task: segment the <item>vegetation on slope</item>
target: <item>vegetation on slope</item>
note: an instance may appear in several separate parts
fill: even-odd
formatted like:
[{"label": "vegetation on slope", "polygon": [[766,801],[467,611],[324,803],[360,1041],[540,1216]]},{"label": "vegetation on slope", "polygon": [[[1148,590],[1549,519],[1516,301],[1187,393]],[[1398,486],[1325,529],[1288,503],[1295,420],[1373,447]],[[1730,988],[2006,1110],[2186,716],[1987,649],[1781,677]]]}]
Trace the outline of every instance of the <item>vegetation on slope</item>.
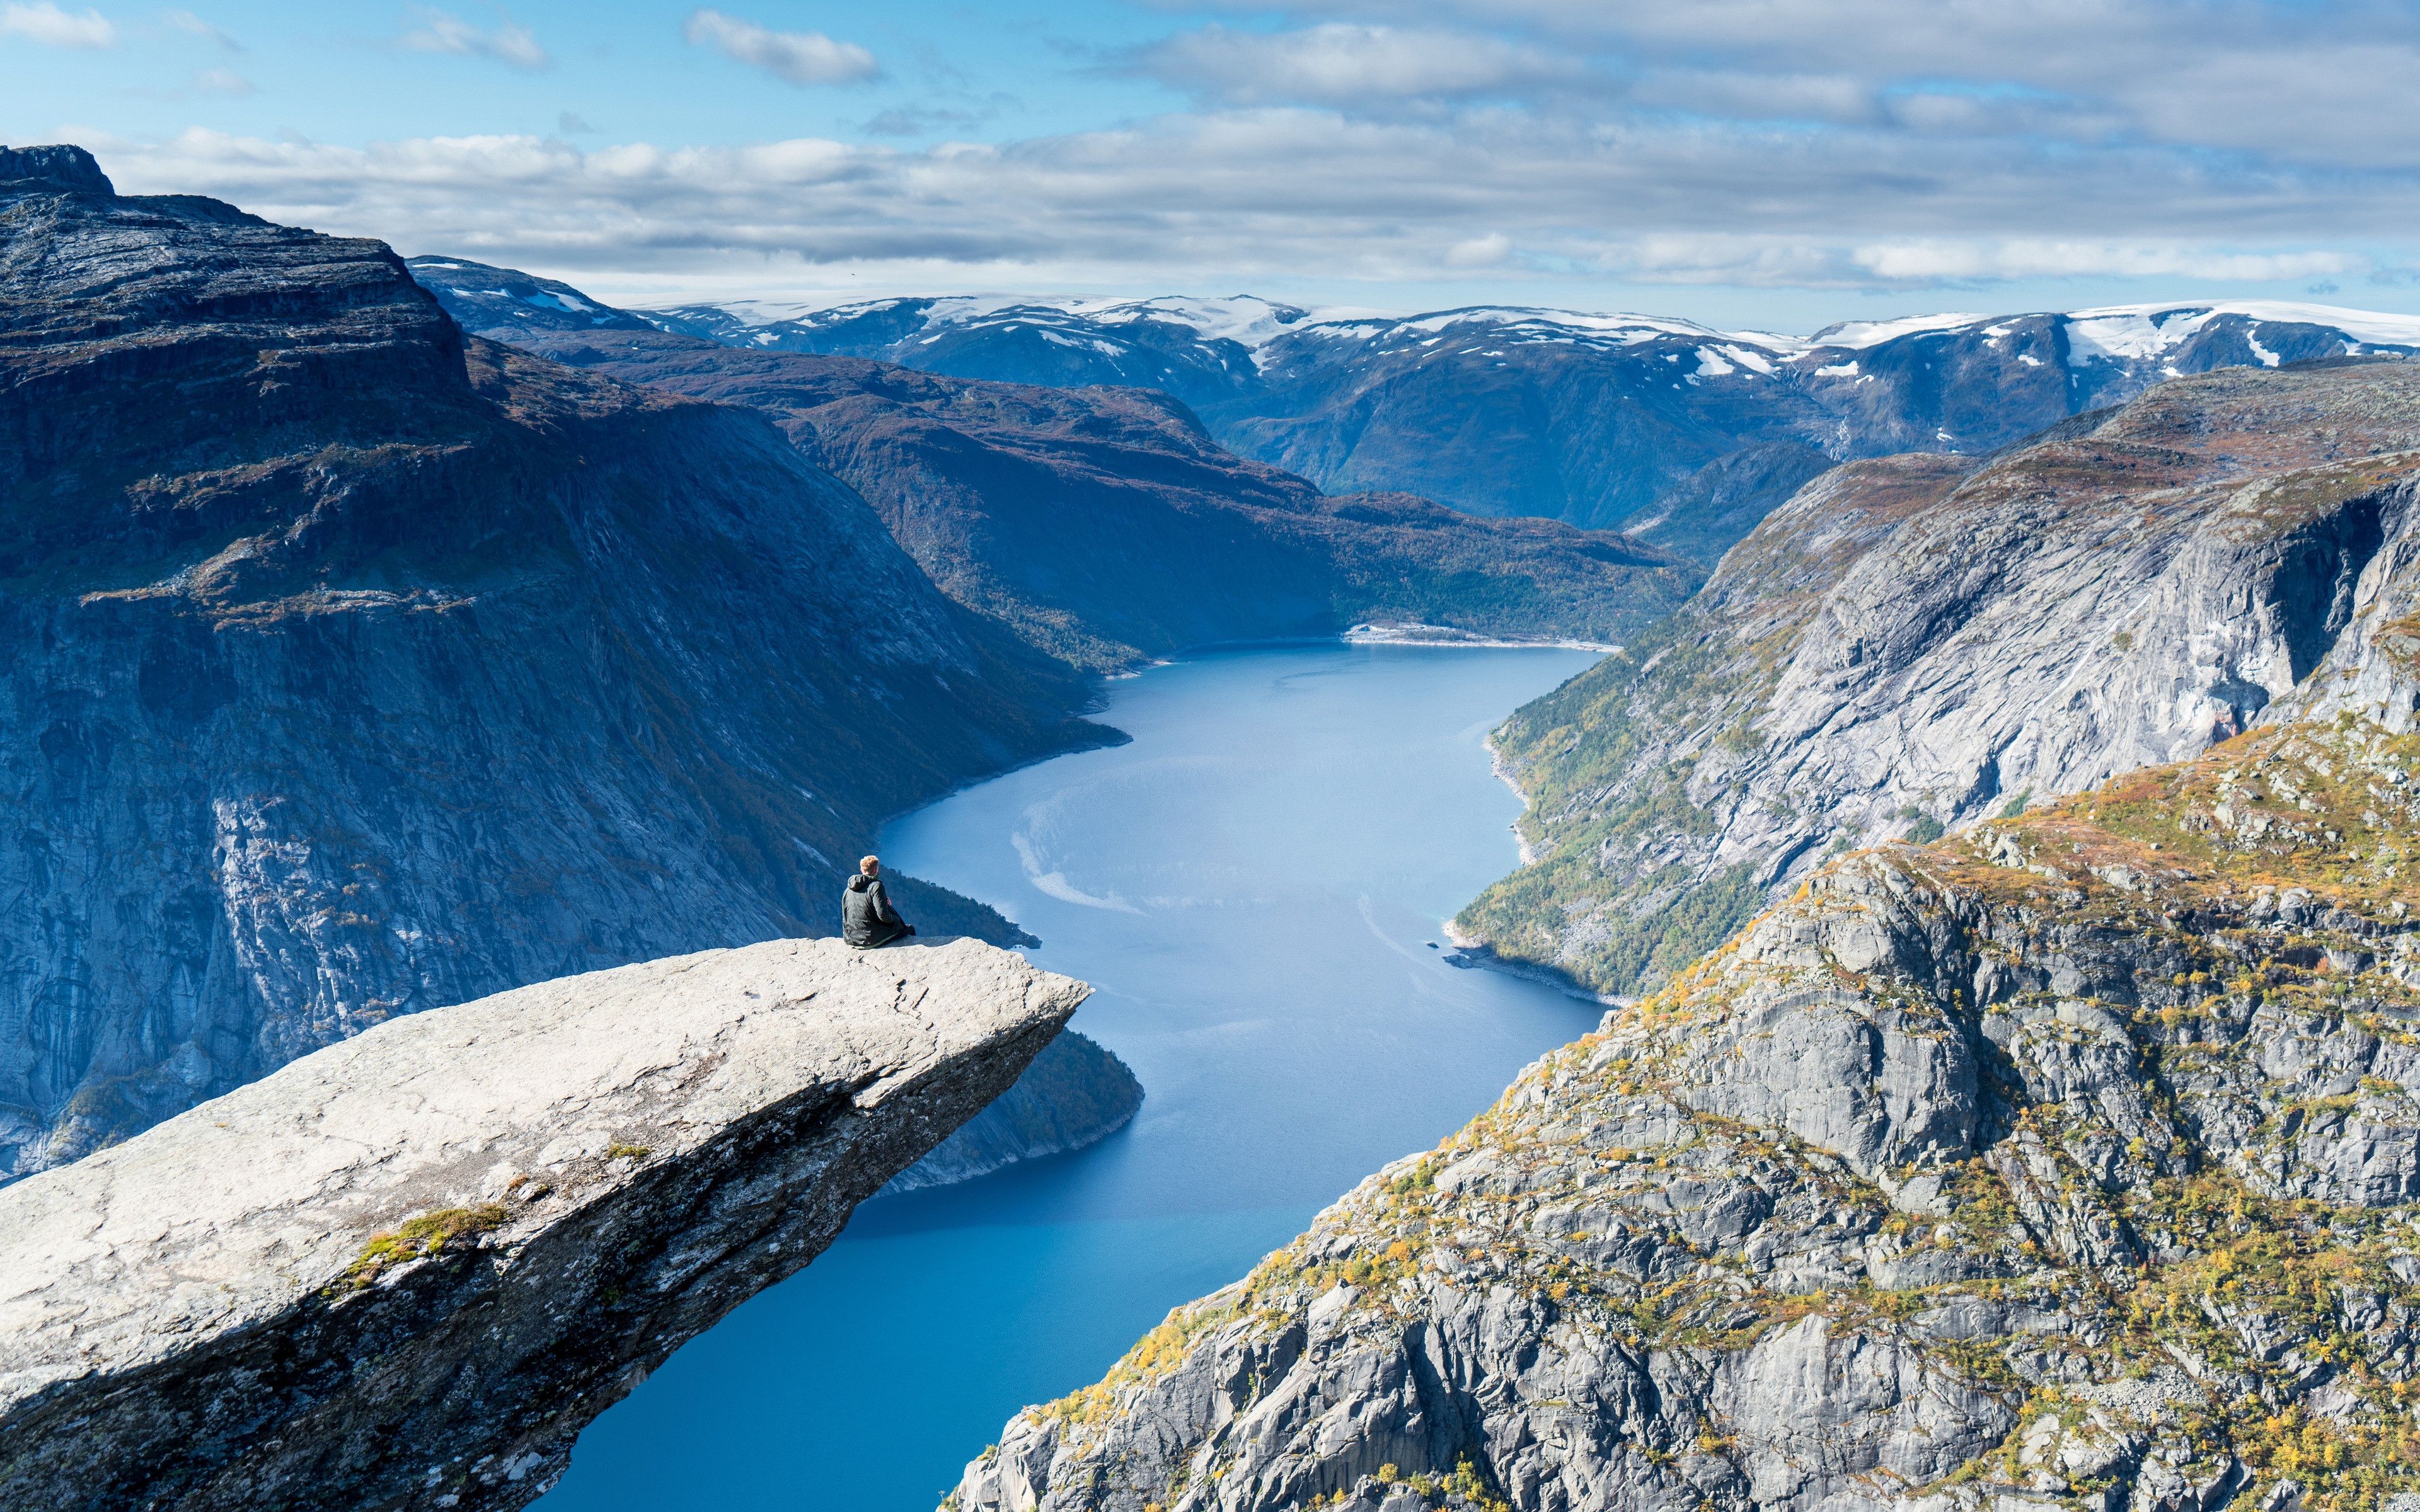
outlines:
[{"label": "vegetation on slope", "polygon": [[1461,1133],[1372,1177],[1236,1286],[1174,1314],[1098,1385],[1021,1417],[966,1485],[1047,1469],[1047,1508],[1378,1506],[1411,1474],[1428,1504],[1456,1503],[1448,1467],[1469,1456],[1479,1494],[1521,1505],[1714,1502],[1778,1475],[1810,1498],[1961,1508],[2280,1505],[2366,1512],[2420,1489],[2420,936],[2409,877],[2420,834],[2420,739],[2349,716],[2267,729],[1962,837],[1849,856],[1661,990],[1533,1067]]}]

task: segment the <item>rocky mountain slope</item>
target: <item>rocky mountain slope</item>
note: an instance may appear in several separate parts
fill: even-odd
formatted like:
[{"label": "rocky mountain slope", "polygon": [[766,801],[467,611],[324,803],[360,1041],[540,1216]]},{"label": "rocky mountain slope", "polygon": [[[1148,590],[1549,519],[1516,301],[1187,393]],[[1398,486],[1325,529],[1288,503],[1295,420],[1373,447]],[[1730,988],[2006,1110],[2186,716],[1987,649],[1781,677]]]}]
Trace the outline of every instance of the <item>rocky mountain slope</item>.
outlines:
[{"label": "rocky mountain slope", "polygon": [[2412,1508],[2420,1489],[2420,928],[2413,921],[2420,743],[2410,723],[2420,671],[2408,625],[2339,661],[2394,710],[2266,725],[2202,754],[1921,847],[1894,843],[1842,858],[1662,991],[1533,1066],[1463,1132],[1370,1178],[1235,1286],[1175,1311],[1097,1384],[1013,1419],[948,1501],[958,1512],[1493,1508],[1760,1507],[1994,1512]]},{"label": "rocky mountain slope", "polygon": [[1741,543],[1685,609],[1564,687],[1519,711],[1497,734],[1498,756],[1532,801],[1523,829],[1537,861],[1488,890],[1457,922],[1503,956],[1552,966],[1615,993],[1649,987],[1718,942],[1829,854],[1888,837],[1926,837],[2151,764],[2189,758],[2311,682],[2323,658],[2385,623],[2413,543],[2415,480],[2420,480],[2420,365],[2379,361],[2217,372],[2165,383],[2115,412],[2091,412],[1987,460],[1918,454],[1843,465],[1809,485]]},{"label": "rocky mountain slope", "polygon": [[78,1164],[0,1190],[0,1502],[13,1508],[515,1508],[536,1499],[561,1475],[578,1431],[732,1307],[812,1261],[837,1235],[857,1204],[1012,1083],[1089,990],[972,940],[866,954],[824,941],[778,941],[575,977],[384,1024]]},{"label": "rocky mountain slope", "polygon": [[[70,147],[0,153],[0,771],[19,817],[0,834],[0,898],[15,962],[0,990],[0,1175],[67,1161],[390,1017],[605,964],[835,928],[838,880],[881,818],[985,770],[1115,735],[1068,717],[1086,685],[952,605],[892,542],[871,509],[753,413],[627,387],[464,335],[384,246],[275,226],[211,199],[116,196],[86,154]],[[903,884],[908,910],[990,917],[976,905]]]},{"label": "rocky mountain slope", "polygon": [[1450,625],[1487,633],[1613,641],[1635,632],[1683,600],[1702,578],[1692,563],[1623,537],[1542,521],[1480,519],[1403,495],[1325,496],[1296,476],[1238,458],[1213,442],[1185,406],[1151,389],[1046,389],[951,378],[857,359],[735,350],[686,336],[558,332],[516,336],[527,350],[633,383],[757,409],[772,417],[808,457],[852,484],[880,513],[895,537],[947,594],[1044,650],[1091,670],[1118,671],[1202,642],[1335,633],[1370,619]]},{"label": "rocky mountain slope", "polygon": [[418,255],[405,260],[413,279],[439,295],[440,301],[466,332],[508,342],[525,332],[575,330],[651,331],[656,328],[641,317],[597,303],[566,283],[462,259]]}]

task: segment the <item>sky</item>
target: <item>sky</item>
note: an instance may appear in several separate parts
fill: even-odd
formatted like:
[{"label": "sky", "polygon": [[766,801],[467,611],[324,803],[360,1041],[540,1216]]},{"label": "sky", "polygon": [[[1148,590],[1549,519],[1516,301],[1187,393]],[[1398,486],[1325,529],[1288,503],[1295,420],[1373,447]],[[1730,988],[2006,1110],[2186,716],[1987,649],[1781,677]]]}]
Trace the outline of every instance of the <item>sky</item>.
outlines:
[{"label": "sky", "polygon": [[194,9],[0,0],[0,143],[85,145],[125,193],[206,193],[278,221],[554,275],[626,305],[750,297],[823,303],[901,293],[1256,294],[1324,309],[1407,312],[1487,302],[1638,311],[1801,334],[1832,322],[1956,308],[1986,313],[2251,296],[2420,314],[2420,5],[2241,0],[1327,0],[1286,8],[1124,0],[856,6],[723,0],[715,8],[630,0],[421,4],[190,0]]}]

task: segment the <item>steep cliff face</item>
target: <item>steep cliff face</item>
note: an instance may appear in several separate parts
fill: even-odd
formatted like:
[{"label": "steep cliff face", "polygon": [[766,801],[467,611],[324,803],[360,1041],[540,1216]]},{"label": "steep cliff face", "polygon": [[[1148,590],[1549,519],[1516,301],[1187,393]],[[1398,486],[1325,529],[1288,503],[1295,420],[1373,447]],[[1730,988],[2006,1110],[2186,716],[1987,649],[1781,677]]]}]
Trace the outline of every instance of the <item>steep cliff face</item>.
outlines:
[{"label": "steep cliff face", "polygon": [[[1503,955],[1557,966],[1617,993],[1650,985],[1716,942],[1830,852],[1892,836],[1928,836],[2153,763],[2182,759],[2242,729],[2298,688],[2353,683],[2312,674],[2342,641],[2347,656],[2401,611],[2420,462],[2420,375],[2399,361],[2261,370],[2234,369],[2165,384],[2115,412],[2088,413],[1984,462],[1921,455],[1845,465],[1813,482],[1730,552],[1697,601],[1602,665],[1515,715],[1497,735],[1499,752],[1533,801],[1524,829],[1542,860],[1488,890],[1458,922]],[[2397,664],[2382,641],[2365,666]]]},{"label": "steep cliff face", "polygon": [[2353,715],[2257,730],[2205,753],[1923,848],[1894,844],[1841,859],[1661,992],[1526,1071],[1495,1107],[1456,1135],[1369,1179],[1236,1286],[1174,1312],[1099,1384],[1014,1419],[951,1499],[959,1509],[1292,1509],[1768,1507],[2215,1512],[2218,1507],[2409,1507],[2420,1473],[2420,933],[2408,871],[2420,853],[2420,738]]},{"label": "steep cliff face", "polygon": [[1044,389],[970,381],[847,358],[738,351],[675,335],[596,337],[566,332],[516,337],[530,351],[631,382],[762,409],[811,457],[854,486],[874,504],[901,544],[950,595],[1050,653],[1094,670],[1120,670],[1197,643],[1335,632],[1370,619],[1438,625],[1497,634],[1618,640],[1680,604],[1702,579],[1693,563],[1623,536],[1534,520],[1478,519],[1404,495],[1324,496],[1299,477],[1238,458],[1212,441],[1183,404],[1150,389]]},{"label": "steep cliff face", "polygon": [[825,941],[779,941],[579,976],[385,1024],[80,1163],[0,1190],[0,1503],[22,1508],[518,1508],[561,1475],[577,1432],[690,1338],[822,1252],[866,1196],[1001,1092],[1063,1024],[1088,989],[971,940],[865,954]]},{"label": "steep cliff face", "polygon": [[752,413],[641,392],[464,336],[383,246],[275,226],[209,199],[114,196],[87,156],[69,147],[1,160],[0,196],[0,773],[20,814],[0,837],[0,910],[14,951],[0,995],[0,1172],[41,1170],[396,1014],[628,960],[835,928],[838,878],[880,818],[985,769],[1113,734],[1066,718],[1084,687],[939,595],[861,501]]}]

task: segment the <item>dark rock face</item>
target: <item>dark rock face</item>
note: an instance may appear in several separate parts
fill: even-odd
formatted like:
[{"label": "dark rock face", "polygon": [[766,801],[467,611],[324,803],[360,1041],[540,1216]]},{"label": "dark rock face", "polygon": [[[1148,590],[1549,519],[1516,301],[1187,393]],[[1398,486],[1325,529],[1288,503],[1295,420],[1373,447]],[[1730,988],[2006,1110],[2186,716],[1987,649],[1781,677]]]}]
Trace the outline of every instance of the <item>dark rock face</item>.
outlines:
[{"label": "dark rock face", "polygon": [[1716,458],[1671,487],[1642,511],[1621,523],[1625,533],[1712,565],[1803,486],[1834,465],[1833,459],[1805,444],[1784,441],[1764,443]]},{"label": "dark rock face", "polygon": [[2406,613],[2393,563],[2410,562],[2420,472],[2420,372],[2398,361],[2269,370],[2234,368],[2161,385],[2118,410],[2088,412],[1989,460],[1919,455],[1845,464],[1811,483],[1729,553],[1703,593],[1673,619],[1506,723],[1497,747],[1533,801],[1524,827],[1540,860],[1482,894],[1458,922],[1503,955],[1568,971],[1607,991],[1649,987],[1704,952],[1835,851],[1891,837],[1923,837],[2093,785],[2138,765],[2187,758],[2295,700],[2328,656],[2369,647],[2327,678],[2381,720],[2411,717],[2370,631]]},{"label": "dark rock face", "polygon": [[0,1190],[0,1503],[12,1508],[513,1509],[535,1500],[560,1477],[580,1429],[737,1304],[812,1261],[869,1194],[1003,1090],[1065,1022],[1088,988],[969,939],[861,953],[830,939],[778,941],[591,973],[388,1023],[85,1160]]},{"label": "dark rock face", "polygon": [[119,198],[51,179],[0,182],[0,777],[21,808],[0,839],[0,892],[15,955],[0,995],[0,1164],[17,1175],[64,1162],[393,1015],[632,959],[835,928],[839,877],[881,817],[998,765],[1113,735],[1065,717],[1087,694],[1076,677],[969,617],[936,592],[868,508],[752,413],[639,392],[464,335],[383,245],[281,228],[204,198]]},{"label": "dark rock face", "polygon": [[1022,1160],[1087,1148],[1125,1126],[1140,1109],[1145,1093],[1140,1082],[1120,1058],[1082,1034],[1068,1029],[1049,1043],[1014,1085],[884,1189],[885,1195],[967,1180]]},{"label": "dark rock face", "polygon": [[1298,477],[1237,458],[1213,442],[1181,403],[1149,389],[1050,389],[972,382],[852,359],[735,350],[675,335],[594,337],[565,332],[520,337],[529,351],[622,379],[764,410],[809,457],[856,486],[934,580],[958,601],[1006,625],[1035,645],[1088,668],[1117,670],[1201,642],[1337,632],[1376,619],[1517,635],[1619,640],[1680,603],[1700,579],[1694,564],[1616,533],[1579,531],[1540,520],[1481,520],[1402,495],[1324,496]]},{"label": "dark rock face", "polygon": [[61,145],[17,148],[0,147],[0,183],[29,180],[46,188],[108,196],[115,193],[114,186],[88,152],[78,147]]},{"label": "dark rock face", "polygon": [[654,327],[639,317],[596,302],[566,284],[458,258],[421,256],[406,260],[412,276],[427,287],[443,290],[440,301],[466,332],[509,342],[521,332],[578,330],[653,331]]},{"label": "dark rock face", "polygon": [[1096,1385],[1012,1419],[950,1500],[958,1512],[1280,1512],[1318,1503],[1371,1512],[1691,1508],[1933,1512],[2214,1512],[2221,1507],[2409,1507],[2420,1499],[2420,1452],[2408,1404],[2420,1390],[2420,934],[2406,877],[2420,830],[2420,737],[2350,716],[2260,729],[2203,755],[1922,848],[1896,844],[1844,858],[1655,995],[1533,1066],[1461,1134],[1374,1174],[1239,1283],[1172,1313]]}]

